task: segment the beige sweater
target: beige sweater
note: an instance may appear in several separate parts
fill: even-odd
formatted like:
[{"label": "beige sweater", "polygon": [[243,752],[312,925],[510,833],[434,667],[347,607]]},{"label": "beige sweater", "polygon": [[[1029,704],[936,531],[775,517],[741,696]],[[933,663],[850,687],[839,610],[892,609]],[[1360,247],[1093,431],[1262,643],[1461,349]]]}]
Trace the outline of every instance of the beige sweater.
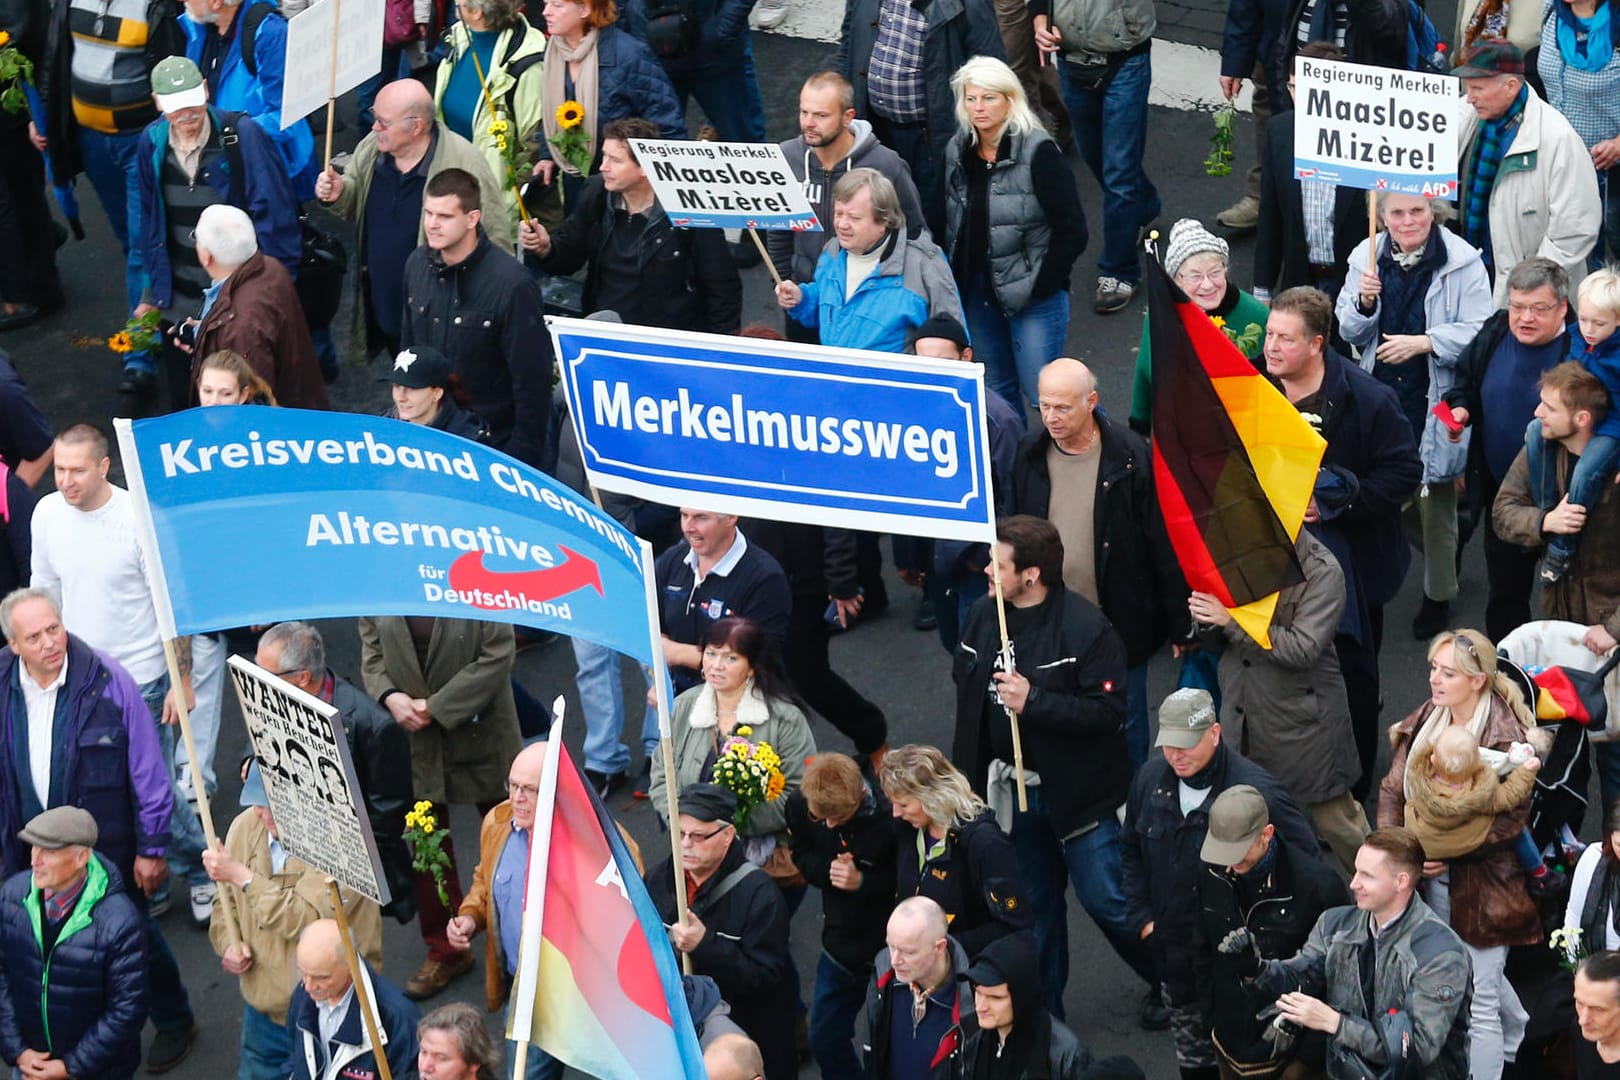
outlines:
[{"label": "beige sweater", "polygon": [[1433,781],[1432,745],[1425,745],[1415,750],[1407,778],[1409,793],[1405,805],[1405,827],[1419,837],[1427,859],[1439,861],[1469,854],[1483,842],[1496,815],[1515,808],[1528,797],[1537,774],[1522,764],[1502,780],[1481,760],[1464,787],[1454,788]]}]

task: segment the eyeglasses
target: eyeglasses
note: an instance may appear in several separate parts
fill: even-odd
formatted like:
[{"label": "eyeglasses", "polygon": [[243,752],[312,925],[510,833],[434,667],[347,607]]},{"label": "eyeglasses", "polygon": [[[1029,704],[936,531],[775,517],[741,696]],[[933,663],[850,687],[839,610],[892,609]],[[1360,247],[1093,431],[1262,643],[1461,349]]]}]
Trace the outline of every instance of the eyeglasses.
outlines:
[{"label": "eyeglasses", "polygon": [[683,830],[679,831],[679,839],[683,842],[689,842],[696,844],[709,841],[731,826],[727,824],[723,824],[706,833],[699,833]]},{"label": "eyeglasses", "polygon": [[380,116],[374,115],[373,127],[388,130],[397,125],[403,123],[407,123],[416,117],[408,115],[398,117],[391,119],[386,119]]},{"label": "eyeglasses", "polygon": [[1544,316],[1553,313],[1561,305],[1557,303],[1526,303],[1509,301],[1508,308],[1509,314],[1518,315],[1532,313],[1538,316]]},{"label": "eyeglasses", "polygon": [[537,785],[522,784],[508,780],[504,786],[510,798],[515,798],[521,794],[532,800],[537,798],[539,789]]},{"label": "eyeglasses", "polygon": [[1197,286],[1207,283],[1216,283],[1225,282],[1227,275],[1227,268],[1222,267],[1210,271],[1206,273],[1181,270],[1176,276],[1178,280],[1183,281],[1192,286]]}]

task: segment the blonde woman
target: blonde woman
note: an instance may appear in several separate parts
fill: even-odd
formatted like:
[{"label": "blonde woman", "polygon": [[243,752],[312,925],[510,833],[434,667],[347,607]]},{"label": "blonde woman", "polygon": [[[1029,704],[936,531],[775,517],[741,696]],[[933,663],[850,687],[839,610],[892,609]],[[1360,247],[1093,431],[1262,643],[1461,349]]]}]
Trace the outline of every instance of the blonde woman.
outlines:
[{"label": "blonde woman", "polygon": [[1019,79],[1007,63],[979,55],[963,64],[951,78],[958,128],[945,154],[946,228],[940,241],[954,272],[976,358],[985,365],[990,386],[1015,407],[1037,405],[1037,377],[1043,364],[1063,353],[1070,313],[1069,292],[1071,268],[1087,244],[1087,227],[1074,177],[1059,148],[1030,107]]},{"label": "blonde woman", "polygon": [[[1528,1016],[1503,971],[1509,946],[1538,944],[1542,936],[1538,915],[1512,847],[1528,822],[1529,798],[1520,806],[1497,815],[1483,843],[1470,856],[1449,862],[1425,862],[1425,891],[1430,907],[1446,921],[1469,949],[1473,972],[1469,1038],[1473,1080],[1500,1078],[1504,1060],[1517,1050]],[[1536,721],[1516,683],[1500,669],[1494,644],[1477,630],[1461,629],[1437,635],[1429,649],[1429,699],[1389,731],[1394,750],[1390,768],[1381,784],[1377,815],[1379,828],[1403,825],[1408,786],[1407,765],[1415,748],[1429,745],[1449,726],[1465,726],[1483,747],[1506,753],[1514,742],[1525,742]]]},{"label": "blonde woman", "polygon": [[252,367],[241,354],[230,350],[220,350],[205,357],[198,369],[195,392],[200,407],[241,404],[263,404],[273,406],[277,404],[272,388]]},{"label": "blonde woman", "polygon": [[973,958],[990,942],[1010,933],[1032,930],[1034,923],[1012,844],[989,808],[972,790],[967,779],[935,746],[909,745],[890,750],[883,761],[879,780],[895,817],[905,824],[898,844],[897,897],[925,896],[936,901],[950,919],[951,934]]}]

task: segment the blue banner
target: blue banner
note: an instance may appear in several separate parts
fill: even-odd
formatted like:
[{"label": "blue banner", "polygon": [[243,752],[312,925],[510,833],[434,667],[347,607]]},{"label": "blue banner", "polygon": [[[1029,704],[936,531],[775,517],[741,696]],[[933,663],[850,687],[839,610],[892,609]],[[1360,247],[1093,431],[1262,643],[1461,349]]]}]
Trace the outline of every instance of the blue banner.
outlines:
[{"label": "blue banner", "polygon": [[160,418],[116,422],[130,490],[149,515],[148,545],[173,614],[157,598],[166,633],[188,634],[285,620],[373,615],[412,615],[511,622],[582,637],[647,662],[651,659],[640,548],[635,537],[573,491],[503,454],[446,432],[384,418],[255,406],[194,409]]},{"label": "blue banner", "polygon": [[993,498],[988,490],[982,372],[980,365],[753,339],[665,331],[593,321],[548,318],[585,464],[594,486],[659,501],[757,517],[970,541],[986,540],[994,525]]}]

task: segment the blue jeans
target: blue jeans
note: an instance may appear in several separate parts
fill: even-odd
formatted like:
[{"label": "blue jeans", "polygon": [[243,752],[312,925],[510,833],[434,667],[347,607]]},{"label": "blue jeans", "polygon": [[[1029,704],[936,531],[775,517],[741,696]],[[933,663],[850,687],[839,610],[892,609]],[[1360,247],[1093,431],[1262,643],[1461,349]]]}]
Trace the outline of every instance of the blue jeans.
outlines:
[{"label": "blue jeans", "polygon": [[241,1057],[237,1080],[285,1080],[291,1073],[290,1051],[291,1047],[287,1026],[275,1023],[269,1016],[244,1003],[242,1020]]},{"label": "blue jeans", "polygon": [[[1604,486],[1611,482],[1620,456],[1620,439],[1595,434],[1579,458],[1569,479],[1567,494],[1569,504],[1590,507],[1601,497]],[[1552,509],[1558,502],[1556,455],[1542,436],[1540,419],[1531,419],[1526,431],[1526,453],[1531,497],[1542,509]],[[1552,534],[1546,545],[1548,556],[1567,562],[1579,548],[1581,534]]]},{"label": "blue jeans", "polygon": [[1611,806],[1616,800],[1620,800],[1620,742],[1591,743],[1595,770],[1599,776],[1601,805],[1605,807]]},{"label": "blue jeans", "polygon": [[1540,869],[1544,864],[1543,857],[1532,836],[1530,830],[1526,827],[1512,844],[1512,849],[1521,869],[1527,873],[1533,872]]},{"label": "blue jeans", "polygon": [[1066,913],[1066,889],[1071,882],[1082,905],[1120,957],[1149,985],[1157,984],[1150,950],[1130,927],[1126,901],[1121,888],[1121,862],[1118,819],[1110,812],[1092,829],[1065,841],[1058,838],[1042,806],[1040,785],[1028,788],[1028,812],[1015,812],[1010,838],[1021,866],[1027,898],[1035,913],[1034,935],[1038,950],[1044,1003],[1052,1016],[1063,1019],[1063,995],[1069,972],[1069,952]]},{"label": "blue jeans", "polygon": [[625,709],[620,656],[615,650],[575,637],[572,642],[577,667],[576,682],[586,729],[584,744],[585,768],[609,775],[627,770],[630,760],[629,750],[621,738]]},{"label": "blue jeans", "polygon": [[1128,669],[1126,682],[1127,706],[1125,729],[1128,756],[1134,769],[1139,768],[1145,763],[1150,749],[1147,694],[1147,663],[1137,667]]},{"label": "blue jeans", "polygon": [[110,135],[80,127],[80,138],[85,172],[96,192],[126,259],[126,288],[129,310],[137,305],[143,292],[144,276],[139,248],[131,246],[131,237],[138,227],[140,212],[140,194],[136,159],[141,131]]},{"label": "blue jeans", "polygon": [[695,96],[703,111],[718,132],[722,141],[735,142],[765,142],[766,130],[761,93],[757,81],[750,37],[745,29],[743,54],[737,63],[725,74],[704,78],[670,78],[683,114],[687,111],[688,99]]},{"label": "blue jeans", "polygon": [[[554,1058],[532,1042],[528,1048],[525,1071],[523,1080],[561,1080],[565,1069],[564,1063]],[[517,1042],[510,1040],[506,1040],[506,1075],[509,1080],[516,1080],[514,1073],[516,1062]],[[511,1005],[509,1002],[507,1010],[508,1020],[510,1017]],[[503,1024],[503,1031],[507,1025]]]},{"label": "blue jeans", "polygon": [[873,977],[871,972],[859,975],[850,972],[823,951],[818,961],[808,1028],[808,1040],[811,1053],[819,1068],[823,1080],[858,1080],[864,1074],[853,1048],[854,1031],[857,1019],[864,1007],[867,987]]},{"label": "blue jeans", "polygon": [[198,816],[192,809],[177,782],[175,764],[176,727],[161,724],[163,701],[169,687],[168,674],[140,687],[142,697],[156,723],[168,781],[174,801],[170,822],[170,839],[167,849],[167,859],[171,875],[185,879],[188,885],[204,885],[210,881],[201,863],[201,854],[207,845]]},{"label": "blue jeans", "polygon": [[1070,297],[1066,290],[1032,301],[1016,315],[1005,312],[985,275],[980,274],[960,284],[962,302],[973,349],[973,358],[984,365],[989,386],[1017,408],[1021,400],[1031,408],[1038,404],[1037,378],[1043,365],[1063,354],[1070,315]]},{"label": "blue jeans", "polygon": [[1103,243],[1098,262],[1099,274],[1134,284],[1140,279],[1138,232],[1161,212],[1160,199],[1143,166],[1148,115],[1148,94],[1151,81],[1151,55],[1146,52],[1125,61],[1103,91],[1089,91],[1076,86],[1065,63],[1058,64],[1064,95],[1080,153],[1099,182],[1103,195]]}]

